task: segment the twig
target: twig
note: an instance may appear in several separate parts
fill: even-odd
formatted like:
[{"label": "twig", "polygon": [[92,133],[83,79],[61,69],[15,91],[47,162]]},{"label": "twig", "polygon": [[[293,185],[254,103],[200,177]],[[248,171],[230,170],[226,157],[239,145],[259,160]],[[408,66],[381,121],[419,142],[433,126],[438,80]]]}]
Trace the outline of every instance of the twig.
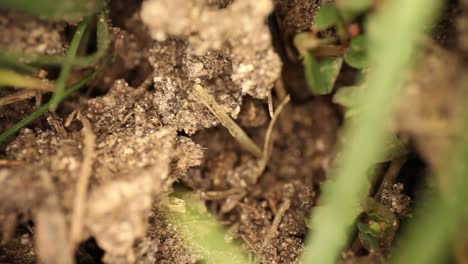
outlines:
[{"label": "twig", "polygon": [[386,186],[390,186],[395,182],[402,167],[406,162],[408,158],[405,154],[404,156],[392,160],[386,173],[384,176],[382,181],[374,197],[376,200],[380,200],[380,196],[382,192]]},{"label": "twig", "polygon": [[270,118],[273,118],[274,114],[274,108],[272,96],[271,92],[270,92],[267,98],[268,100],[268,107]]},{"label": "twig", "polygon": [[280,77],[276,82],[274,88],[276,92],[277,97],[281,100],[287,96],[287,93],[283,79],[283,78]]},{"label": "twig", "polygon": [[35,109],[38,109],[42,104],[42,93],[40,92],[36,92],[35,97]]},{"label": "twig", "polygon": [[17,166],[25,164],[22,161],[18,160],[0,160],[0,166]]},{"label": "twig", "polygon": [[313,54],[317,57],[336,57],[343,56],[345,52],[346,49],[343,47],[339,45],[329,45],[325,46],[322,46],[316,49],[315,49]]},{"label": "twig", "polygon": [[273,145],[272,135],[273,129],[279,116],[284,109],[286,105],[290,102],[290,96],[288,95],[282,101],[273,115],[273,117],[268,126],[265,138],[263,149],[263,159],[268,159],[271,154],[271,150]]},{"label": "twig", "polygon": [[206,91],[200,84],[193,85],[194,91],[193,93],[200,102],[201,102],[216,116],[223,126],[227,128],[230,133],[243,147],[259,159],[263,157],[262,151],[234,121],[225,111],[222,107],[218,105],[213,97],[209,94]]},{"label": "twig", "polygon": [[92,126],[88,119],[79,113],[78,112],[77,118],[82,122],[83,126],[82,132],[84,145],[83,154],[83,159],[77,183],[72,216],[70,240],[73,247],[75,248],[81,240],[81,235],[83,227],[83,219],[85,208],[89,179],[92,173],[93,162],[95,155],[95,142],[96,138],[92,130]]},{"label": "twig", "polygon": [[260,250],[260,254],[262,254],[270,243],[271,243],[272,238],[273,240],[277,235],[278,228],[285,213],[290,207],[291,203],[290,199],[287,199],[283,201],[278,210],[271,225],[266,234]]},{"label": "twig", "polygon": [[265,137],[263,148],[263,153],[259,168],[254,177],[255,181],[262,175],[270,159],[272,153],[273,145],[273,129],[279,117],[279,116],[289,102],[290,100],[290,96],[288,95],[282,101],[273,115],[273,117],[269,124]]},{"label": "twig", "polygon": [[23,100],[36,96],[36,92],[31,90],[22,90],[24,91],[19,91],[9,95],[1,97],[0,100],[0,107],[3,106],[7,105]]}]

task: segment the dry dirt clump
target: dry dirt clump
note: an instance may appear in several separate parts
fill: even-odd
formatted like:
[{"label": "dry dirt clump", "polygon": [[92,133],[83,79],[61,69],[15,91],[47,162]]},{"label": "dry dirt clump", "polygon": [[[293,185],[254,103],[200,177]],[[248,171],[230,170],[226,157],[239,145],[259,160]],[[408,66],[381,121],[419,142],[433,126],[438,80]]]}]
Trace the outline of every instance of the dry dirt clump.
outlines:
[{"label": "dry dirt clump", "polygon": [[315,0],[311,1],[293,0],[275,0],[276,19],[281,30],[286,36],[293,37],[295,34],[311,30],[316,15],[320,7],[321,3],[330,2],[333,1],[319,1]]},{"label": "dry dirt clump", "polygon": [[[146,60],[147,50],[139,39],[133,34],[125,30],[118,27],[112,27],[110,30],[110,37],[109,54],[114,54],[114,62],[103,70],[92,82],[90,85],[104,92],[108,90],[111,87],[115,80],[122,79],[129,79],[135,83],[140,83],[151,71],[147,69],[144,69]],[[144,75],[144,77],[140,76],[134,76],[137,75]]]},{"label": "dry dirt clump", "polygon": [[138,242],[135,246],[136,258],[136,263],[141,264],[151,264],[158,263],[162,264],[183,263],[196,263],[201,257],[190,248],[187,244],[186,240],[183,240],[177,230],[175,225],[170,223],[161,209],[154,208],[148,220],[148,231],[146,237]]},{"label": "dry dirt clump", "polygon": [[151,51],[150,61],[155,70],[155,88],[161,102],[159,110],[163,124],[173,125],[191,134],[203,127],[207,128],[217,124],[217,120],[191,94],[193,84],[199,83],[215,96],[217,102],[235,119],[240,110],[242,96],[250,95],[256,98],[266,98],[279,75],[281,66],[280,59],[273,50],[270,34],[265,20],[272,10],[272,4],[269,0],[255,1],[237,0],[229,5],[229,1],[179,1],[151,0],[143,3],[141,11],[142,20],[148,25],[151,34],[156,41]]},{"label": "dry dirt clump", "polygon": [[[27,128],[6,148],[7,158],[18,161],[22,166],[14,166],[0,169],[0,183],[6,190],[0,194],[0,211],[4,214],[26,214],[35,220],[36,247],[39,258],[46,263],[69,263],[71,259],[71,250],[75,245],[68,240],[69,225],[76,221],[73,210],[77,206],[78,186],[83,170],[90,169],[89,190],[84,201],[83,229],[76,243],[94,235],[99,246],[106,252],[103,260],[107,263],[132,263],[136,259],[132,248],[135,240],[145,235],[148,218],[156,196],[167,191],[177,175],[181,175],[190,167],[198,165],[203,154],[200,147],[187,138],[178,136],[173,128],[161,126],[154,112],[152,94],[143,89],[133,89],[123,81],[117,81],[107,95],[90,100],[78,116],[79,121],[72,121],[69,127],[65,127],[60,119],[48,118],[51,129],[34,131]],[[86,124],[90,124],[95,140],[90,153],[85,150],[89,148],[89,143],[81,132],[86,129]],[[89,155],[93,155],[91,164],[84,164]],[[61,258],[63,262],[50,261]]]},{"label": "dry dirt clump", "polygon": [[0,10],[0,39],[0,48],[20,52],[25,52],[35,54],[61,54],[65,52],[67,47],[67,44],[65,32],[65,24],[60,22],[54,23],[47,22],[32,16],[12,11]]}]

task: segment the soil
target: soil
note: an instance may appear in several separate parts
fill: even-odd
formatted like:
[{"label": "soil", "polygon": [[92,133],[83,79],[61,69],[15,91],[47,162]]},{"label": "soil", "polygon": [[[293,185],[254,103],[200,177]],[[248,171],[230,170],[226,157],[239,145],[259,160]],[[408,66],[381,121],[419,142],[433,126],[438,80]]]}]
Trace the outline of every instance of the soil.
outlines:
[{"label": "soil", "polygon": [[[328,178],[345,109],[333,103],[330,96],[313,96],[307,92],[302,66],[292,44],[294,34],[310,30],[321,3],[332,1],[246,0],[152,0],[143,1],[117,0],[110,2],[111,34],[110,51],[116,60],[81,92],[64,102],[56,113],[49,113],[25,128],[0,150],[0,164],[0,263],[201,263],[207,260],[184,240],[166,216],[176,184],[189,188],[226,227],[228,236],[241,242],[252,258],[262,263],[298,263],[309,227],[307,221],[320,196],[321,183]],[[384,263],[400,223],[411,214],[412,200],[418,193],[414,186],[428,181],[429,169],[437,169],[453,137],[452,129],[447,129],[448,124],[455,123],[461,112],[468,55],[468,2],[451,4],[435,27],[434,36],[421,54],[422,60],[407,82],[407,92],[397,109],[398,114],[391,126],[410,147],[409,161],[397,173],[396,181],[385,185],[375,198],[395,219],[395,230],[376,251],[370,251],[358,240],[343,253],[342,263]],[[39,54],[63,54],[69,46],[69,25],[61,22],[49,22],[10,11],[0,11],[0,26],[0,48]],[[288,93],[292,98],[273,127],[271,137],[272,151],[268,163],[245,150],[197,96],[192,92],[194,84],[199,84],[212,96],[223,111],[238,124],[258,146],[263,146],[272,117],[269,111],[269,103],[276,109]],[[0,105],[0,130],[4,130],[38,107],[49,95],[34,94],[26,99]],[[336,86],[352,84],[356,78],[356,70],[344,67]],[[13,88],[0,89],[0,98],[15,93]],[[77,79],[89,69],[76,69],[70,77]],[[379,179],[392,165],[381,164]],[[50,78],[56,75],[56,69],[44,68]]]}]

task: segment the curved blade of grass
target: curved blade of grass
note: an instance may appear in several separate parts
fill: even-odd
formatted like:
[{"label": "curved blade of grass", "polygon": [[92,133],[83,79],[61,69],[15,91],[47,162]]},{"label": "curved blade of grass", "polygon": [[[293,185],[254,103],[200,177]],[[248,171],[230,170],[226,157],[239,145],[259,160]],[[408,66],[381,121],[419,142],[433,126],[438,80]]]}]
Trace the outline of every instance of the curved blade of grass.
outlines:
[{"label": "curved blade of grass", "polygon": [[393,104],[401,93],[402,83],[414,57],[415,50],[425,28],[430,22],[441,5],[441,0],[395,0],[386,2],[379,15],[373,18],[369,28],[369,48],[371,63],[374,67],[368,77],[369,92],[359,98],[363,107],[362,112],[357,120],[347,124],[344,132],[349,141],[343,147],[342,156],[337,160],[332,177],[333,181],[325,183],[320,203],[324,206],[319,206],[312,213],[312,226],[316,228],[310,234],[306,245],[303,263],[314,263],[327,264],[335,263],[347,242],[350,228],[354,223],[357,216],[355,208],[362,202],[363,194],[368,194],[366,172],[378,155],[382,145],[385,133],[385,126],[390,118]]},{"label": "curved blade of grass", "polygon": [[71,70],[73,60],[74,60],[80,44],[82,38],[85,30],[90,19],[85,19],[79,24],[75,32],[68,51],[59,76],[56,82],[56,86],[54,94],[50,102],[50,110],[55,111],[59,104],[60,100],[63,96],[65,90],[65,86],[68,79],[69,74]]},{"label": "curved blade of grass", "polygon": [[85,17],[92,15],[103,7],[105,1],[101,0],[32,0],[2,0],[0,3],[0,8],[8,8],[24,12],[51,20],[64,20],[68,22],[76,22]]},{"label": "curved blade of grass", "polygon": [[[37,73],[39,71],[26,64],[45,66],[58,66],[63,64],[66,60],[66,56],[56,55],[29,54],[25,53],[20,53],[13,51],[0,51],[0,64],[3,60],[6,65],[10,65],[23,68],[24,70],[35,71],[30,73]],[[97,24],[97,51],[93,54],[81,57],[76,57],[72,64],[73,66],[84,67],[90,66],[96,64],[106,53],[110,42],[109,25],[107,11],[102,11],[98,17]]]},{"label": "curved blade of grass", "polygon": [[[16,133],[22,128],[29,124],[47,112],[50,106],[50,101],[43,105],[33,113],[24,118],[19,122],[6,130],[0,134],[0,145],[6,142],[6,140]],[[64,91],[64,92],[59,99],[60,101],[63,100],[79,89],[92,79],[107,66],[111,62],[106,62],[93,72],[89,74],[79,81],[74,84]]]},{"label": "curved blade of grass", "polygon": [[461,229],[460,235],[465,235],[466,229],[462,226],[466,223],[467,215],[466,206],[468,201],[468,116],[465,112],[464,121],[464,126],[458,133],[458,138],[453,141],[454,152],[451,156],[447,157],[445,164],[437,173],[448,179],[454,179],[451,183],[450,194],[442,194],[426,193],[422,200],[425,204],[416,208],[415,216],[408,226],[404,230],[398,246],[396,252],[392,254],[391,263],[448,263],[442,258],[448,255],[449,250],[453,250],[453,242],[457,235],[456,231]]}]

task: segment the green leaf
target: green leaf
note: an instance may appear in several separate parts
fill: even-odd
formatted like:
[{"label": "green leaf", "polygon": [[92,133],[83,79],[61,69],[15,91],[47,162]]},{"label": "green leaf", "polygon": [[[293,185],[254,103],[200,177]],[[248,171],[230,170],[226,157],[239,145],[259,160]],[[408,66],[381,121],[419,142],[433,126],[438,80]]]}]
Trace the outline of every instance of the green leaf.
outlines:
[{"label": "green leaf", "polygon": [[334,4],[327,4],[320,7],[320,8],[316,17],[315,23],[314,26],[319,30],[324,30],[339,23],[340,23],[339,11],[338,10],[335,6]]},{"label": "green leaf", "polygon": [[75,23],[79,21],[84,17],[90,16],[100,10],[104,5],[104,0],[2,0],[0,3],[0,8],[8,8],[24,12],[50,20],[63,20]]},{"label": "green leaf", "polygon": [[357,37],[352,39],[349,47],[344,55],[344,59],[347,64],[355,68],[360,69],[368,67],[369,63],[369,61],[367,53],[367,41],[365,35],[361,35]]},{"label": "green leaf", "polygon": [[181,208],[182,210],[165,211],[165,215],[169,222],[177,227],[177,231],[180,238],[184,240],[191,249],[200,259],[199,263],[213,264],[222,263],[231,264],[246,263],[250,263],[246,254],[238,240],[226,241],[226,228],[213,215],[209,213],[205,205],[198,198],[194,193],[186,190],[177,189],[175,193],[171,198],[175,198],[180,200],[176,206]]},{"label": "green leaf", "polygon": [[341,68],[343,60],[341,57],[331,58],[326,58],[319,61],[310,53],[306,53],[304,57],[305,75],[309,88],[312,94],[317,95],[322,95],[330,93],[332,90]]},{"label": "green leaf", "polygon": [[371,227],[368,223],[358,222],[357,225],[359,232],[365,234],[369,235],[373,237],[378,238],[380,234],[380,231],[378,231]]}]

